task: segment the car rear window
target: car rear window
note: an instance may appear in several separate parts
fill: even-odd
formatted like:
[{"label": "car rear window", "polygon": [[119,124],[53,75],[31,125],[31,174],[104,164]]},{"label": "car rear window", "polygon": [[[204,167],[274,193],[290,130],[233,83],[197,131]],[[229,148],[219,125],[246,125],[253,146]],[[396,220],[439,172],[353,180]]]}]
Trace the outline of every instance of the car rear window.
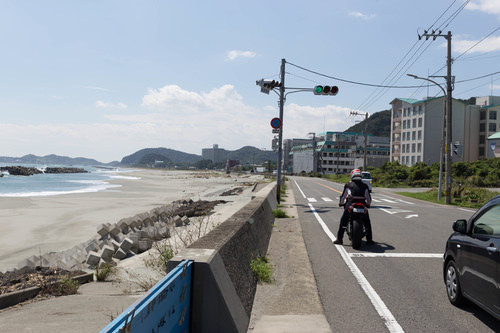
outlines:
[{"label": "car rear window", "polygon": [[372,179],[372,177],[370,173],[362,173],[362,178],[365,179]]}]

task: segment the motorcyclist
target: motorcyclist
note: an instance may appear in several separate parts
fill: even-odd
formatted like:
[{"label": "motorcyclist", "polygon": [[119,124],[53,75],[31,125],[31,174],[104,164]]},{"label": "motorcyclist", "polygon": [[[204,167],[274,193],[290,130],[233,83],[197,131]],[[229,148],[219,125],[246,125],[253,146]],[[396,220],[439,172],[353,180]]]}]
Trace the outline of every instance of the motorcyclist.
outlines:
[{"label": "motorcyclist", "polygon": [[[343,244],[343,235],[349,219],[349,214],[348,209],[351,203],[358,202],[362,202],[366,207],[370,207],[371,201],[370,193],[367,185],[362,182],[362,175],[360,169],[354,169],[351,173],[351,181],[345,184],[344,189],[339,202],[339,206],[344,206],[344,211],[341,218],[336,241],[335,239],[334,244]],[[367,245],[373,245],[372,232],[368,210],[365,215],[365,221],[364,219],[365,226]],[[363,199],[357,199],[352,197],[363,197]]]}]

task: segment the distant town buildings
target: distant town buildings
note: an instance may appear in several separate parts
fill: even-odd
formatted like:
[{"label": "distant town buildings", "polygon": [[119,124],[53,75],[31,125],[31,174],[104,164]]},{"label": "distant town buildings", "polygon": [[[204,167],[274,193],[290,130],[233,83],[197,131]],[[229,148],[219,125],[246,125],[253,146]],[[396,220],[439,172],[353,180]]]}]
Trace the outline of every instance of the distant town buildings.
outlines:
[{"label": "distant town buildings", "polygon": [[[363,168],[364,164],[365,140],[364,134],[360,133],[332,132],[319,133],[315,138],[315,144],[312,139],[307,140],[301,144],[293,146],[289,154],[292,156],[292,173],[313,172],[316,166],[315,172],[323,174],[327,174],[346,173],[355,168]],[[389,137],[378,137],[367,134],[366,157],[366,166],[379,167],[389,160],[390,152],[390,142]],[[313,151],[313,145],[315,145],[315,149]]]}]

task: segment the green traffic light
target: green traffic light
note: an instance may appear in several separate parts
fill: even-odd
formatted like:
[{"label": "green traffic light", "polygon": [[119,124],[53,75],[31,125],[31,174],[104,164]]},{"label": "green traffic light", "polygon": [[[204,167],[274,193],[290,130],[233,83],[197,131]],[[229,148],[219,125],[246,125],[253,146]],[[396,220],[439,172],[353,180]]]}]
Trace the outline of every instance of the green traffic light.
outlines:
[{"label": "green traffic light", "polygon": [[321,92],[322,94],[323,88],[322,86],[321,86],[316,86],[315,89],[316,93],[320,94]]}]

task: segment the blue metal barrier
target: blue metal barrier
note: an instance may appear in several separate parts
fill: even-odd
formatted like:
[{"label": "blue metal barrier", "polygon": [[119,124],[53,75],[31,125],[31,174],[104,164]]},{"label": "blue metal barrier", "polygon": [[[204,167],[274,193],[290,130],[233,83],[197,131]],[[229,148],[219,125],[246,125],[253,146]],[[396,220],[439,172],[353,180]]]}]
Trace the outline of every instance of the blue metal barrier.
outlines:
[{"label": "blue metal barrier", "polygon": [[153,333],[166,332],[189,332],[190,306],[192,267],[192,261],[184,260],[174,269],[143,296],[103,329],[100,333],[116,333],[143,332]]}]

